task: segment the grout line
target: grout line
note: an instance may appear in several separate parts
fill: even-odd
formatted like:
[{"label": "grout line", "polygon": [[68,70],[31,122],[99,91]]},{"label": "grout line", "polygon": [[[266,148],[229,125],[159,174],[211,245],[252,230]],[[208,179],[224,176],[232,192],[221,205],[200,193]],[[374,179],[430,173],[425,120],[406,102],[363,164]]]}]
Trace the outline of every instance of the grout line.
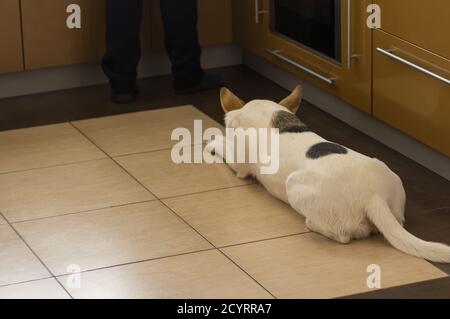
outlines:
[{"label": "grout line", "polygon": [[[4,175],[25,172],[36,170],[65,166],[73,164],[77,164],[109,158],[120,158],[130,156],[169,150],[173,149],[173,146],[148,150],[144,151],[127,153],[123,154],[115,155],[109,155],[104,151],[89,138],[75,125],[74,121],[67,122],[61,122],[53,125],[64,124],[68,124],[74,128],[77,131],[83,135],[83,137],[87,138],[90,143],[103,153],[104,153],[105,157],[101,157],[71,162],[64,163],[47,166],[38,167],[26,169],[22,169],[10,171],[0,172],[0,176]],[[187,147],[201,144],[206,146],[207,142],[203,142],[201,143],[193,143],[180,146],[183,147]],[[204,115],[210,118],[207,114],[196,108],[200,112]],[[113,115],[114,116],[122,115],[124,114]],[[47,126],[46,124],[41,126]],[[125,113],[126,114],[130,113]]]},{"label": "grout line", "polygon": [[[221,254],[234,264],[250,278],[274,298],[276,299],[276,296],[274,295],[266,288],[261,284],[253,277],[251,275],[238,265],[230,258],[221,251],[209,240],[194,227],[178,214],[170,207],[168,205],[158,198],[161,203],[177,217],[184,223],[193,230],[213,247],[218,250]],[[129,172],[122,166],[117,162],[115,162],[143,187],[149,191],[150,193],[156,197],[151,191],[134,176]]]},{"label": "grout line", "polygon": [[[19,173],[48,169],[67,166],[85,163],[103,160],[108,159],[120,158],[137,155],[141,155],[149,153],[153,153],[163,151],[172,150],[172,146],[167,148],[158,149],[152,150],[139,152],[119,155],[115,156],[111,156],[107,155],[102,149],[101,151],[107,156],[83,160],[63,163],[47,166],[37,167],[26,169],[0,172],[0,176]],[[193,143],[195,144],[190,144],[181,147],[187,147],[191,146],[200,145],[197,143]],[[100,148],[96,145],[93,145],[98,149]],[[90,140],[88,141],[93,143]],[[206,143],[201,143],[204,144]]]},{"label": "grout line", "polygon": [[7,284],[1,285],[0,284],[0,288],[3,288],[8,287],[15,286],[28,283],[36,282],[50,279],[54,279],[57,280],[52,276],[48,276],[50,277],[45,277],[36,279],[21,281]]},{"label": "grout line", "polygon": [[176,216],[193,230],[206,241],[219,252],[227,259],[243,272],[257,284],[269,294],[274,298],[276,299],[278,298],[252,276],[233,260],[228,256],[225,254],[209,240],[194,227],[178,214],[177,215],[176,211],[171,208],[166,204],[163,202],[164,205]]},{"label": "grout line", "polygon": [[72,122],[68,122],[69,126],[70,125],[77,131],[88,141],[94,146],[98,149],[108,158],[113,160],[114,159],[101,148],[89,137],[80,129],[73,123]]},{"label": "grout line", "polygon": [[187,197],[194,195],[212,193],[210,192],[215,192],[229,189],[240,188],[253,186],[261,184],[254,182],[246,184],[233,186],[221,187],[204,191],[201,191],[190,193],[165,197],[158,197],[158,199],[162,201],[172,199]]},{"label": "grout line", "polygon": [[[216,246],[214,245],[202,235],[201,235],[211,246],[211,248],[208,248],[181,253],[151,258],[140,260],[122,263],[85,270],[80,272],[81,274],[101,270],[119,267],[123,266],[136,264],[145,262],[154,261],[176,257],[199,253],[203,252],[216,250],[222,253],[220,249],[223,249],[255,243],[280,239],[285,238],[298,236],[305,235],[311,233],[310,231],[303,232],[286,235],[274,237],[266,238],[258,240],[234,244],[223,246]],[[67,274],[57,274],[54,276],[58,278],[70,275],[66,273]],[[174,213],[171,209],[172,214],[173,213],[179,218],[178,214]],[[187,224],[187,222],[183,220],[183,222]],[[197,234],[199,232],[194,229]],[[192,229],[193,227],[188,224]]]},{"label": "grout line", "polygon": [[278,298],[252,276],[240,266],[233,260],[219,249],[209,240],[194,227],[178,214],[177,215],[176,211],[169,207],[167,204],[163,203],[170,211],[189,227],[193,230],[206,241],[219,252],[227,259],[243,272],[250,278],[258,285],[274,298],[276,299]]},{"label": "grout line", "polygon": [[252,276],[245,270],[235,261],[230,257],[224,253],[224,252],[219,249],[218,250],[221,254],[238,268],[256,283],[262,288],[270,295],[275,299],[279,299],[276,296],[260,283]]},{"label": "grout line", "polygon": [[[181,253],[152,258],[122,263],[85,270],[80,272],[80,274],[93,272],[107,269],[136,264],[147,262],[154,261],[193,254],[210,251],[217,251],[225,255],[221,250],[226,248],[240,246],[248,244],[273,240],[290,237],[293,237],[309,233],[310,232],[302,232],[293,234],[276,237],[267,238],[263,239],[235,244],[224,246],[216,247],[211,244],[211,248],[197,250]],[[70,275],[71,274],[66,273],[64,274],[57,274],[46,277],[30,280],[22,281],[4,285],[0,285],[0,288],[31,282],[39,281],[47,279],[56,279],[63,277]],[[230,259],[227,255],[226,257]]]},{"label": "grout line", "polygon": [[[15,221],[10,224],[16,224],[29,222],[72,215],[98,211],[105,209],[108,209],[149,202],[164,199],[170,199],[204,193],[228,189],[248,186],[257,184],[254,181],[248,184],[218,188],[209,190],[165,197],[158,197],[150,191],[144,186],[144,188],[152,194],[156,198],[149,200],[126,203],[118,205],[109,206],[92,209],[60,214],[56,215],[24,220]],[[73,165],[109,159],[113,160],[113,162],[117,164],[129,175],[132,175],[114,160],[116,158],[120,158],[128,156],[150,153],[172,149],[168,148],[140,152],[120,155],[115,157],[111,156],[104,151],[71,122],[65,122],[72,126],[77,131],[89,142],[97,149],[102,152],[105,156],[100,158],[79,161],[68,163],[59,164],[51,166],[34,168],[0,173],[0,176],[5,175],[40,170]],[[196,145],[199,143],[195,144],[186,145],[186,147]]]},{"label": "grout line", "polygon": [[58,218],[59,217],[75,215],[80,214],[93,212],[97,212],[103,210],[118,208],[127,206],[141,204],[156,201],[159,199],[155,198],[153,199],[147,200],[127,203],[110,206],[81,211],[74,212],[55,215],[31,219],[23,220],[12,222],[10,223],[15,225],[23,223],[31,222],[50,219]]},{"label": "grout line", "polygon": [[[191,225],[184,219],[166,204],[162,201],[149,189],[117,161],[102,150],[104,153],[120,167],[132,178],[151,194],[155,197],[169,210],[177,217],[200,236],[213,247],[243,272],[263,289],[274,298],[277,299],[277,297],[261,284],[253,277],[241,267],[219,249],[210,241],[194,227]],[[80,130],[74,126],[77,130],[93,143],[95,146],[100,147],[93,142],[89,137]]]},{"label": "grout line", "polygon": [[[153,153],[157,152],[164,151],[172,150],[173,148],[176,144],[175,144],[170,147],[158,149],[149,150],[145,151],[135,152],[117,155],[110,155],[110,157],[115,159],[122,158],[130,156],[147,154],[148,153]],[[203,143],[194,143],[183,145],[178,146],[176,147],[184,148],[201,145],[205,145],[205,147],[207,143],[205,142],[201,142]]]},{"label": "grout line", "polygon": [[[158,201],[164,204],[163,201],[166,200],[188,197],[193,195],[204,194],[215,192],[223,190],[255,186],[260,184],[254,183],[247,184],[227,187],[220,188],[204,191],[197,192],[186,194],[167,197],[158,197],[151,192],[149,193],[156,198],[152,199],[146,200],[141,201],[131,202],[115,205],[102,207],[91,209],[79,211],[48,216],[16,221],[10,221],[10,223],[15,225],[23,223],[31,222],[56,218],[61,217],[93,212],[97,212],[103,210],[118,208],[133,205],[141,204],[151,202]],[[131,173],[125,172],[129,175]],[[149,191],[146,187],[145,190]],[[123,169],[122,167],[119,168]],[[141,183],[138,184],[142,185]]]},{"label": "grout line", "polygon": [[30,245],[17,230],[5,217],[1,211],[0,213],[4,218],[13,231],[14,231],[19,238],[26,246],[47,271],[51,276],[52,278],[56,280],[61,287],[68,295],[72,300],[74,298],[73,297],[67,290],[56,278],[56,277],[50,269],[43,261],[38,254],[34,251]]},{"label": "grout line", "polygon": [[52,165],[50,166],[37,167],[28,169],[9,171],[4,172],[0,172],[0,176],[4,175],[34,171],[47,169],[60,167],[73,165],[90,162],[98,161],[108,159],[107,157],[98,157],[100,158],[95,158],[77,161],[64,163]]},{"label": "grout line", "polygon": [[267,238],[245,242],[241,243],[233,244],[222,246],[217,247],[219,250],[233,247],[262,242],[280,239],[291,237],[299,236],[313,233],[310,231],[304,231],[302,232],[285,235],[275,237]]},{"label": "grout line", "polygon": [[[82,274],[99,271],[114,268],[131,265],[143,263],[156,261],[166,259],[182,256],[204,252],[217,250],[217,248],[212,247],[210,248],[209,248],[197,250],[181,253],[146,259],[128,262],[120,263],[112,265],[99,267],[86,270],[76,273],[78,274]],[[54,276],[57,278],[65,277],[71,275],[68,273],[64,273],[66,274],[60,274]]]}]

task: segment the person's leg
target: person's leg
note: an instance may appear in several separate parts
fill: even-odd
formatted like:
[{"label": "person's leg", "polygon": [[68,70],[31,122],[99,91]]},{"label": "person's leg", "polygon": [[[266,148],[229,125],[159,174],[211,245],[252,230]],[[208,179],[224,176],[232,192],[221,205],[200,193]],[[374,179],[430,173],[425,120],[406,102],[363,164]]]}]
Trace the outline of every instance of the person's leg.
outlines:
[{"label": "person's leg", "polygon": [[162,18],[164,27],[166,48],[172,63],[172,70],[174,75],[175,85],[175,89],[182,89],[198,83],[202,80],[203,74],[200,63],[201,49],[198,42],[197,21],[197,0],[160,0]]},{"label": "person's leg", "polygon": [[177,91],[184,92],[196,91],[220,86],[223,83],[220,77],[209,74],[205,74],[202,69],[200,60],[201,54],[201,50],[198,39],[197,23],[198,19],[197,6],[197,0],[160,0],[161,10],[165,35],[165,40],[166,48],[172,64],[172,70],[174,77],[174,86]]},{"label": "person's leg", "polygon": [[134,94],[137,89],[136,83],[137,73],[137,68],[140,58],[140,29],[142,13],[142,0],[107,0],[106,17],[107,32],[106,33],[107,51],[103,59],[102,66],[105,73],[108,77],[114,94]]}]

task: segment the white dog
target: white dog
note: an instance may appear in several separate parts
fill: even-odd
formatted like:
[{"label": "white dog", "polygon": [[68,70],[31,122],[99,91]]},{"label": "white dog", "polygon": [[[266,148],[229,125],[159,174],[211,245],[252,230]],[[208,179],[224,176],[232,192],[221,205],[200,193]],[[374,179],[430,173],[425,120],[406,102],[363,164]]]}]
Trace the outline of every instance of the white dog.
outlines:
[{"label": "white dog", "polygon": [[[393,246],[405,253],[437,262],[450,263],[450,247],[443,244],[427,242],[415,237],[403,228],[404,221],[405,193],[401,179],[382,162],[358,153],[343,146],[327,141],[310,130],[294,115],[299,108],[302,98],[302,88],[299,86],[285,99],[278,104],[267,100],[256,100],[246,104],[226,88],[221,90],[221,104],[226,113],[225,123],[227,128],[279,128],[279,171],[271,175],[260,174],[261,163],[228,163],[241,179],[253,176],[274,196],[291,205],[294,209],[305,217],[308,229],[344,244],[348,243],[353,239],[362,239],[380,231]],[[207,150],[225,159],[226,143],[225,138],[216,138],[207,145]]]}]

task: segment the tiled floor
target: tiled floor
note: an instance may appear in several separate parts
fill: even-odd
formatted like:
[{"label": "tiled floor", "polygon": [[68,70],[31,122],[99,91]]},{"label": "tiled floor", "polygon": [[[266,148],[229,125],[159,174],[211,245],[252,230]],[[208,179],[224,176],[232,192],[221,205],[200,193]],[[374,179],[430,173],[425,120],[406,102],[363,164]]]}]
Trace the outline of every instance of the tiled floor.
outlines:
[{"label": "tiled floor", "polygon": [[231,247],[222,250],[260,283],[279,298],[332,298],[370,291],[367,285],[368,265],[380,265],[382,277],[382,287],[387,288],[404,284],[445,277],[445,274],[425,261],[403,254],[392,248],[382,238],[374,238],[367,240],[354,242],[348,246],[336,244],[317,234],[311,233]]},{"label": "tiled floor", "polygon": [[32,281],[0,288],[0,299],[66,299],[70,299],[69,295],[54,278]]},{"label": "tiled floor", "polygon": [[17,234],[11,226],[7,225],[0,225],[0,286],[50,277],[50,274],[24,242]]},{"label": "tiled floor", "polygon": [[0,136],[0,173],[19,171],[48,167],[97,159],[106,158],[105,154],[84,138],[79,133],[74,127],[69,124],[56,124],[54,125],[37,127],[33,128],[3,132]]},{"label": "tiled floor", "polygon": [[201,112],[191,106],[181,106],[150,112],[138,112],[116,116],[74,122],[73,125],[77,128],[104,151],[107,154],[112,157],[123,155],[167,149],[177,142],[171,141],[171,134],[174,128],[179,127],[187,128],[193,133],[194,120],[202,121],[204,130],[211,127],[220,127],[217,123]]},{"label": "tiled floor", "polygon": [[85,211],[149,200],[155,198],[124,171],[112,159],[103,159],[73,164],[63,165],[47,168],[23,171],[0,175],[0,208],[5,218],[11,222],[21,221]]},{"label": "tiled floor", "polygon": [[[273,198],[252,180],[242,182],[223,164],[173,164],[170,157],[172,144],[169,133],[176,127],[192,128],[193,119],[202,119],[207,127],[221,127],[191,105],[32,128],[0,132],[0,213],[0,276],[0,298],[16,297],[93,298],[287,298],[340,297],[371,291],[366,285],[368,265],[379,264],[382,270],[382,289],[447,277],[446,273],[426,261],[408,256],[394,249],[380,238],[340,245],[307,231],[303,218],[283,203]],[[74,269],[80,270],[81,274],[73,274]],[[433,205],[424,199],[423,205]]]}]

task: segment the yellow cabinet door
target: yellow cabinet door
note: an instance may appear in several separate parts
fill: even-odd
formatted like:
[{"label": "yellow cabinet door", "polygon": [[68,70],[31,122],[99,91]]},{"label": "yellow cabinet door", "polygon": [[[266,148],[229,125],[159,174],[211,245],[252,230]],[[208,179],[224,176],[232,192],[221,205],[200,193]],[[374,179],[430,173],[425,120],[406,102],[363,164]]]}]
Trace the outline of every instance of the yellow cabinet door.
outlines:
[{"label": "yellow cabinet door", "polygon": [[[26,69],[33,69],[54,66],[80,63],[91,62],[99,60],[104,51],[105,25],[105,0],[22,0],[22,15],[24,39],[25,65]],[[65,23],[69,15],[66,11],[69,4],[78,4],[81,8],[81,29],[69,29]]]},{"label": "yellow cabinet door", "polygon": [[20,13],[19,0],[1,0],[0,5],[0,73],[13,72],[23,70],[22,42],[21,39]]},{"label": "yellow cabinet door", "polygon": [[[200,44],[204,47],[226,44],[232,43],[233,39],[232,12],[232,0],[198,0],[198,15],[199,19],[198,24],[199,38]],[[163,0],[151,0],[151,7],[152,39],[152,51],[160,52],[164,50],[164,36],[159,1],[165,1]]]},{"label": "yellow cabinet door", "polygon": [[366,23],[367,13],[367,6],[373,1],[369,0],[352,1],[341,0],[341,34],[342,62],[340,63],[322,55],[312,50],[273,32],[269,33],[269,49],[271,53],[271,61],[281,66],[321,88],[335,95],[356,107],[371,114],[371,54],[372,30],[368,28]]},{"label": "yellow cabinet door", "polygon": [[373,102],[374,115],[385,122],[412,136],[433,148],[445,154],[450,157],[450,61],[412,44],[382,31],[376,30],[374,33]]},{"label": "yellow cabinet door", "polygon": [[234,0],[233,4],[234,38],[235,42],[242,47],[258,55],[267,56],[269,25],[269,17],[268,13],[269,9],[269,0]]},{"label": "yellow cabinet door", "polygon": [[[22,13],[24,40],[25,64],[26,69],[34,69],[55,66],[94,62],[99,61],[103,55],[105,50],[105,0],[22,0]],[[68,29],[66,22],[69,15],[66,11],[69,4],[78,4],[81,9],[81,29]],[[144,55],[150,51],[150,35],[149,8],[148,3],[144,8],[144,19],[142,31],[143,47]]]},{"label": "yellow cabinet door", "polygon": [[450,1],[446,0],[375,0],[373,2],[381,6],[381,29],[400,38],[444,57],[450,60]]}]

